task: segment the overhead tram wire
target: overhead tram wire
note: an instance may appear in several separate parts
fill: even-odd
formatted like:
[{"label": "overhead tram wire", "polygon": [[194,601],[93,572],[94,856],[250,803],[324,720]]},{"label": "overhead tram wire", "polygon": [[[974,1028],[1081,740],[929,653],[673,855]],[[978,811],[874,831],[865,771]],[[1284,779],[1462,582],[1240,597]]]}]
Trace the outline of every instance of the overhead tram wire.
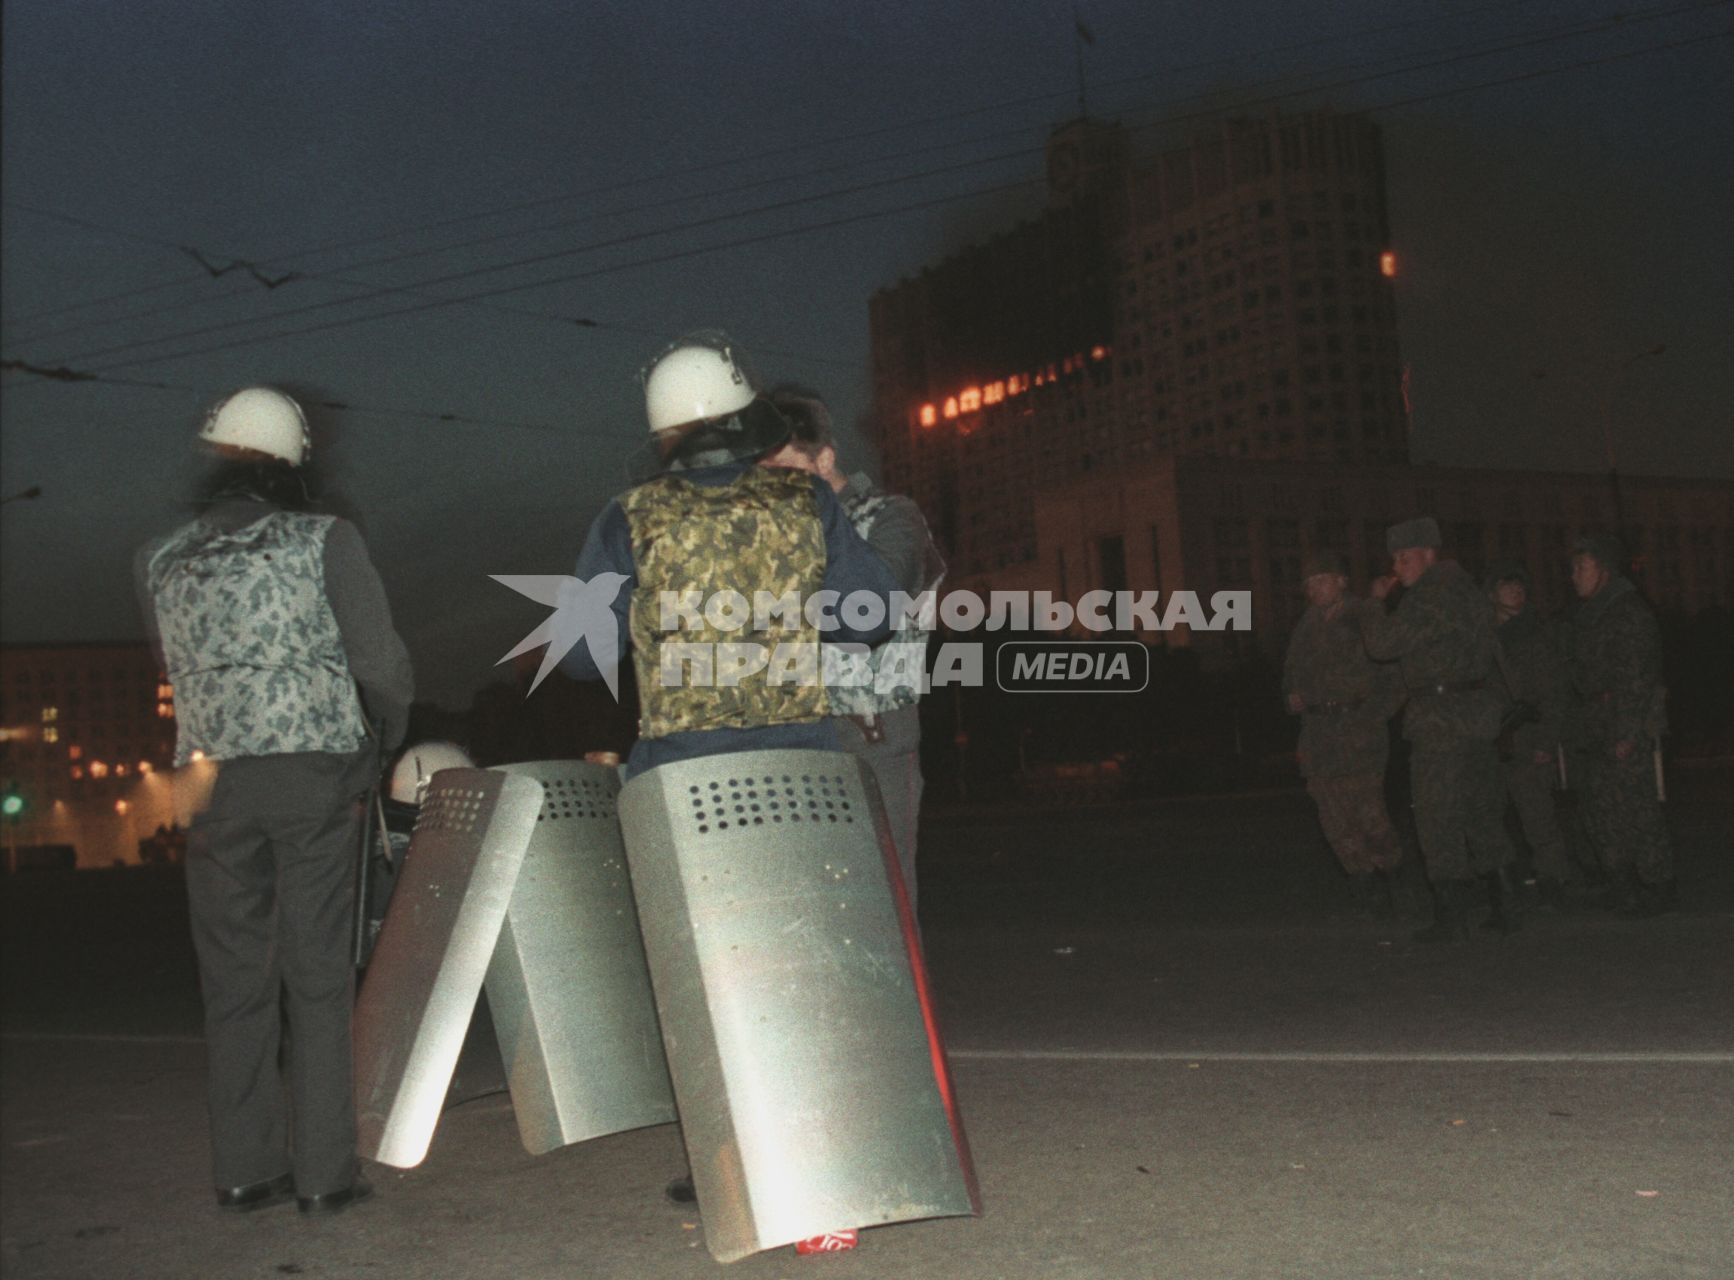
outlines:
[{"label": "overhead tram wire", "polygon": [[[550,434],[562,434],[566,429],[556,425],[453,413],[364,405],[348,401],[302,399],[304,407],[371,416],[399,417],[450,425],[487,427]],[[236,389],[232,384],[220,387],[194,386],[157,380],[113,377],[105,374],[95,373],[77,379],[79,383],[193,394],[208,397],[227,395]]]},{"label": "overhead tram wire", "polygon": [[[829,138],[800,143],[624,181],[588,191],[564,194],[454,217],[399,230],[310,246],[254,261],[262,268],[280,269],[293,259],[403,238],[453,226],[610,193],[631,188],[817,149],[835,147],[985,114],[1069,98],[1070,89],[1010,99]],[[1489,11],[1514,9],[1535,0],[1498,0],[1454,13],[1408,20],[1345,34],[1334,34],[1257,50],[1250,54],[1226,56],[1101,82],[1101,89],[1114,89],[1193,72],[1359,38],[1364,39],[1451,21]],[[198,282],[182,277],[15,317],[10,323],[15,325]],[[231,297],[247,291],[236,291],[221,296]]]},{"label": "overhead tram wire", "polygon": [[[671,202],[666,199],[554,223],[481,237],[474,240],[412,250],[350,264],[343,269],[349,271],[394,264],[420,257],[434,256],[579,225],[599,217],[624,217],[647,210],[664,208]],[[1529,45],[1534,37],[1547,41],[1616,30],[1626,21],[1646,21],[1658,17],[1672,16],[1702,6],[1694,4],[1664,10],[1642,13],[1631,19],[1608,19],[1565,27],[1556,26],[1525,32],[1517,43],[1512,43],[1509,36],[1496,37],[1491,47],[1482,39],[1454,49],[1460,57],[1482,56]],[[257,295],[257,289],[244,287],[211,297],[195,298],[166,306],[69,326],[62,329],[34,335],[22,340],[26,344],[45,342],[54,338],[192,307],[199,307],[234,298]],[[904,160],[914,156],[1018,136],[1028,131],[1029,125],[1010,130],[999,130],[972,138],[941,142],[901,152],[895,157],[880,155],[857,161],[853,160],[818,169],[810,169],[798,176],[807,179],[827,172],[841,172],[894,158]],[[726,188],[675,198],[674,204],[703,199],[712,200],[786,182],[788,178],[780,175]],[[37,213],[62,219],[81,226],[184,251],[185,247],[131,233],[97,227],[85,220],[37,209]],[[332,274],[315,272],[302,266],[296,268],[296,274],[304,278],[334,281],[346,286],[378,291],[380,287],[373,282],[354,282]],[[267,267],[278,269],[295,266],[286,256],[255,263],[227,253],[216,256],[247,264],[257,270]],[[1386,55],[1370,61],[1338,68],[1323,74],[1340,74],[1345,71],[1362,71],[1402,55]],[[1142,83],[1152,77],[1146,75],[1109,82],[1108,87],[1129,83]],[[1168,112],[1181,102],[1210,98],[1208,93],[1182,98],[1164,108]],[[175,341],[207,330],[195,330],[165,337],[161,341]],[[263,317],[233,321],[236,325],[265,322]],[[642,185],[644,180],[635,180],[606,190]],[[888,126],[857,137],[903,128],[899,126]],[[1292,78],[1285,76],[1265,80],[1267,84]],[[966,166],[984,162],[965,160],[957,163]],[[287,313],[277,313],[276,318],[299,313],[293,310]],[[1215,65],[1225,60],[1214,60],[1201,66]],[[980,109],[973,109],[963,114],[975,114]],[[104,349],[96,354],[108,354],[111,349]],[[714,164],[700,167],[704,169],[718,167]],[[340,305],[339,301],[322,305]]]},{"label": "overhead tram wire", "polygon": [[[885,210],[873,211],[596,268],[370,314],[197,348],[99,366],[97,372],[160,363],[320,332],[359,323],[419,313],[437,308],[669,262],[797,235],[821,231],[1040,185],[1040,177],[941,196]],[[1733,32],[1712,33],[1491,79],[1369,106],[1368,111],[1412,104],[1608,64],[1728,38]],[[1321,92],[1341,85],[1325,85],[1268,96],[1253,105]],[[1388,78],[1392,72],[1362,79]],[[1184,117],[1162,121],[1171,125]]]},{"label": "overhead tram wire", "polygon": [[[1368,110],[1382,110],[1457,96],[1467,93],[1618,62],[1654,53],[1676,50],[1734,37],[1734,31],[1720,31],[1591,59],[1584,59],[1553,67],[1499,77],[1473,84],[1456,86],[1373,105]],[[420,411],[373,408],[337,402],[325,402],[322,406],[359,413],[409,417],[459,425],[484,425],[539,432],[557,432],[560,428],[537,424],[530,424],[452,414],[436,414]],[[762,241],[872,218],[892,215],[953,200],[994,193],[994,191],[1039,184],[1039,178],[985,191],[960,194],[906,208],[834,220],[829,224],[770,233],[751,239]],[[81,380],[124,386],[209,393],[204,389],[180,386],[169,383],[112,377],[104,372],[91,375],[81,375]],[[677,259],[732,246],[713,246],[670,254],[638,264],[626,264],[600,269],[592,274]],[[217,349],[249,344],[252,340],[247,340]],[[327,330],[344,321],[318,327]],[[266,336],[289,337],[298,333]],[[381,315],[361,319],[385,318]],[[740,240],[736,245],[750,242]],[[423,310],[419,307],[405,310]]]},{"label": "overhead tram wire", "polygon": [[[1504,43],[1473,42],[1454,51],[1452,60],[1464,60],[1560,40],[1614,31],[1635,22],[1653,20],[1705,8],[1703,4],[1695,3],[1661,10],[1649,11],[1634,15],[1567,27],[1554,27],[1526,32],[1517,40],[1499,36]],[[494,235],[467,242],[426,248],[350,264],[345,271],[392,264],[414,258],[447,253],[529,235],[539,234],[592,220],[596,216],[624,217],[636,212],[666,207],[669,201],[662,201],[610,211],[605,215],[592,215],[559,223]],[[276,313],[269,317],[249,317],[228,322],[232,327],[260,323],[330,306],[343,305],[345,301],[366,301],[370,297],[395,292],[400,288],[415,289],[416,283],[406,286],[380,286],[373,282],[353,281],[340,276],[298,268],[295,274],[310,279],[321,279],[364,290],[360,297],[348,300],[339,299]],[[181,303],[84,324],[76,324],[64,329],[27,338],[22,341],[29,345],[80,332],[93,327],[102,327],[248,295],[257,295],[257,289],[243,288],[211,297],[191,299]],[[908,156],[997,140],[1026,133],[1028,126],[1010,130],[1002,130],[968,139],[937,143],[894,157],[907,160]],[[102,227],[83,219],[39,209],[31,210],[44,216],[57,217],[72,224],[184,252],[186,247],[128,232]],[[788,180],[780,176],[677,199],[676,203],[699,199],[712,199],[781,183]],[[800,177],[807,178],[827,172],[846,171],[864,164],[879,163],[891,157],[877,156],[864,161],[851,161],[816,170],[809,170]],[[154,341],[171,342],[219,330],[225,326],[208,326],[203,329],[184,331],[157,339],[139,340],[143,343]],[[246,264],[256,272],[263,266],[270,265],[275,269],[295,265],[282,258],[273,259],[263,264],[225,254],[214,255]],[[1365,73],[1360,77],[1335,84],[1362,82],[1369,73],[1374,79],[1379,76],[1406,73],[1410,68],[1399,67],[1383,72]],[[1391,59],[1384,57],[1371,62],[1348,66],[1327,74],[1339,74],[1343,71],[1360,71]],[[86,353],[74,359],[87,359],[132,348],[109,347]],[[845,189],[815,196],[815,200],[856,193],[856,188]],[[994,162],[991,158],[956,162],[958,168]],[[493,269],[505,270],[541,259],[520,259]],[[461,274],[433,279],[424,283],[437,284],[467,277]],[[1210,98],[1208,93],[1181,98],[1177,102]],[[907,176],[912,181],[939,171],[931,170],[921,174]],[[1171,103],[1161,109],[1170,114],[1177,103]],[[1305,87],[1291,90],[1290,94],[1305,94]],[[586,252],[584,245],[564,252]],[[755,211],[747,210],[733,216],[749,216]],[[1286,76],[1265,81],[1271,83],[1291,78]],[[1141,81],[1149,77],[1132,77],[1126,81]],[[549,320],[563,320],[567,317],[548,316]],[[787,201],[765,207],[776,208]],[[523,312],[531,317],[537,313]]]},{"label": "overhead tram wire", "polygon": [[[394,295],[474,278],[675,233],[861,193],[870,190],[957,172],[961,169],[1039,154],[1039,149],[1025,149],[794,198],[496,264],[448,274],[408,285],[386,286],[360,285],[371,290],[358,296],[308,304],[266,316],[243,318],[170,334],[87,350],[67,359],[66,363],[83,363],[151,345],[174,342]],[[1542,34],[1527,33],[1523,38],[1406,66],[1360,74],[1324,84],[1284,90],[1242,103],[1240,109],[1367,83],[1574,38],[1628,29],[1635,23],[1725,6],[1730,0],[1713,0],[1712,4],[1693,3],[1585,27]],[[1178,115],[1166,114],[1160,124],[1169,125],[1219,113],[1217,107]],[[513,290],[493,290],[442,301],[439,305],[467,303],[478,297],[496,296]],[[394,310],[380,315],[402,314]],[[357,282],[342,281],[353,288]]]}]

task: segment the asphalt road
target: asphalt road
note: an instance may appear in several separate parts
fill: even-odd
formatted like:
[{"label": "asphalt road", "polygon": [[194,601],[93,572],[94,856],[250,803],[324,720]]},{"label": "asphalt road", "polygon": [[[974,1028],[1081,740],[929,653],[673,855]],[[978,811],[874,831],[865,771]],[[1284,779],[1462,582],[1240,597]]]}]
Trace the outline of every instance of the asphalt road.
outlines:
[{"label": "asphalt road", "polygon": [[[921,914],[940,1010],[987,1209],[983,1217],[875,1229],[855,1252],[809,1259],[774,1250],[726,1268],[737,1276],[1208,1278],[1555,1277],[1588,1280],[1727,1280],[1734,1275],[1734,830],[1734,790],[1723,773],[1680,780],[1671,812],[1687,909],[1640,924],[1589,913],[1532,919],[1518,935],[1438,949],[1410,945],[1411,921],[1355,918],[1300,793],[1176,801],[1089,812],[932,814],[924,833]],[[160,872],[5,884],[0,1261],[9,1277],[673,1277],[717,1274],[695,1214],[662,1201],[660,1187],[683,1163],[673,1126],[623,1134],[532,1158],[521,1150],[506,1097],[485,1094],[447,1111],[427,1160],[413,1171],[373,1170],[380,1197],[334,1221],[304,1222],[288,1209],[232,1220],[209,1205],[196,990],[178,879]]]}]

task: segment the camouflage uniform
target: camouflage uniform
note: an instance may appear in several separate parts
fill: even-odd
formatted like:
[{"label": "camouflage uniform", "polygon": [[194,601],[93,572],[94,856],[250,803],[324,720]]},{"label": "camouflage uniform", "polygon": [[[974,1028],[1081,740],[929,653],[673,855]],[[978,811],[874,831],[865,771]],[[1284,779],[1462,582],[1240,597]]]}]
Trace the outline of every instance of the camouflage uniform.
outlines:
[{"label": "camouflage uniform", "polygon": [[[1656,787],[1653,752],[1665,727],[1665,703],[1659,630],[1653,612],[1628,579],[1616,573],[1602,590],[1579,606],[1570,624],[1570,673],[1584,704],[1581,717],[1584,753],[1581,782],[1584,828],[1609,873],[1634,871],[1645,886],[1660,886],[1674,880],[1673,855]],[[1614,755],[1617,743],[1633,744],[1623,762]]]},{"label": "camouflage uniform", "polygon": [[1411,745],[1412,796],[1419,837],[1429,878],[1436,883],[1467,881],[1472,875],[1509,867],[1514,851],[1502,823],[1503,805],[1495,744],[1506,700],[1498,688],[1493,611],[1475,581],[1455,561],[1433,563],[1389,614],[1377,600],[1360,602],[1358,616],[1368,652],[1376,659],[1397,659],[1408,698],[1402,732]]},{"label": "camouflage uniform", "polygon": [[1386,808],[1383,783],[1388,754],[1387,722],[1404,700],[1395,666],[1376,663],[1367,655],[1356,620],[1362,602],[1346,597],[1328,612],[1314,605],[1305,612],[1290,640],[1284,666],[1284,694],[1299,696],[1304,703],[1298,753],[1301,770],[1318,810],[1322,829],[1345,870],[1353,875],[1394,868],[1401,860],[1401,845]]},{"label": "camouflage uniform", "polygon": [[1568,858],[1555,807],[1558,763],[1557,758],[1571,713],[1572,697],[1569,680],[1552,628],[1532,605],[1498,626],[1497,635],[1504,659],[1502,667],[1512,699],[1533,709],[1534,715],[1500,736],[1501,768],[1507,795],[1517,810],[1525,838],[1532,851],[1534,871],[1539,880],[1562,884],[1568,879]]}]

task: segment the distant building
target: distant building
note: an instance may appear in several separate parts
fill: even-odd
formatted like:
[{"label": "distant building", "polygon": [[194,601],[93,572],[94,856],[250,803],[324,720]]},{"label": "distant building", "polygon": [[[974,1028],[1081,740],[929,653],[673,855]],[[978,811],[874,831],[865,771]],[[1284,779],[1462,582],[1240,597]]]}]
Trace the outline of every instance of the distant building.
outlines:
[{"label": "distant building", "polygon": [[1049,207],[1042,215],[874,294],[870,306],[874,393],[872,427],[887,487],[914,496],[927,512],[958,576],[997,572],[1036,560],[1036,496],[1082,477],[1109,476],[1167,454],[1365,464],[1403,462],[1408,454],[1380,134],[1369,118],[1326,113],[1226,120],[1184,147],[1136,161],[1120,126],[1083,119],[1057,129],[1048,146]]},{"label": "distant building", "polygon": [[137,841],[177,819],[169,792],[176,732],[172,689],[166,682],[149,647],[145,643],[0,646],[0,785],[16,790],[24,805],[17,822],[8,822],[3,833],[9,845],[68,843],[78,846],[81,865],[137,860]]},{"label": "distant building", "polygon": [[1309,551],[1329,548],[1349,558],[1356,590],[1385,568],[1384,527],[1423,512],[1442,521],[1448,550],[1478,574],[1495,558],[1525,563],[1544,608],[1567,603],[1566,559],[1577,535],[1619,527],[1633,545],[1643,589],[1660,606],[1690,612],[1734,604],[1734,483],[1622,476],[1618,500],[1607,475],[1409,465],[1404,372],[1399,352],[1381,134],[1367,116],[1329,112],[1221,120],[1184,145],[1139,159],[1121,126],[1083,118],[1056,129],[1047,146],[1049,203],[1044,213],[876,293],[869,304],[874,396],[871,424],[886,487],[917,499],[950,558],[949,588],[1048,590],[1074,601],[1086,590],[1252,590],[1255,635],[1168,635],[1167,642],[1232,653],[1250,643],[1278,653],[1303,605],[1299,569]]}]

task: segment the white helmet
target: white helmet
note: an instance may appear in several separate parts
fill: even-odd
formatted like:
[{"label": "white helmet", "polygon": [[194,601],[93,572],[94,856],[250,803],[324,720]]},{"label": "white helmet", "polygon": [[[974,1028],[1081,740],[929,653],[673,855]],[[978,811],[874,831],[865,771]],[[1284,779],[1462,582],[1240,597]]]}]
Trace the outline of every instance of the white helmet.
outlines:
[{"label": "white helmet", "polygon": [[200,439],[213,444],[251,449],[299,466],[304,463],[310,450],[310,439],[305,417],[297,403],[287,395],[273,388],[261,386],[241,389],[211,407],[200,432]]},{"label": "white helmet", "polygon": [[415,745],[405,750],[392,772],[388,794],[393,801],[420,806],[432,776],[440,770],[455,768],[474,768],[474,762],[459,746],[452,742],[435,740]]},{"label": "white helmet", "polygon": [[695,422],[726,418],[746,408],[756,397],[753,381],[726,335],[714,333],[695,334],[679,341],[645,369],[644,381],[649,429],[653,433]]}]

